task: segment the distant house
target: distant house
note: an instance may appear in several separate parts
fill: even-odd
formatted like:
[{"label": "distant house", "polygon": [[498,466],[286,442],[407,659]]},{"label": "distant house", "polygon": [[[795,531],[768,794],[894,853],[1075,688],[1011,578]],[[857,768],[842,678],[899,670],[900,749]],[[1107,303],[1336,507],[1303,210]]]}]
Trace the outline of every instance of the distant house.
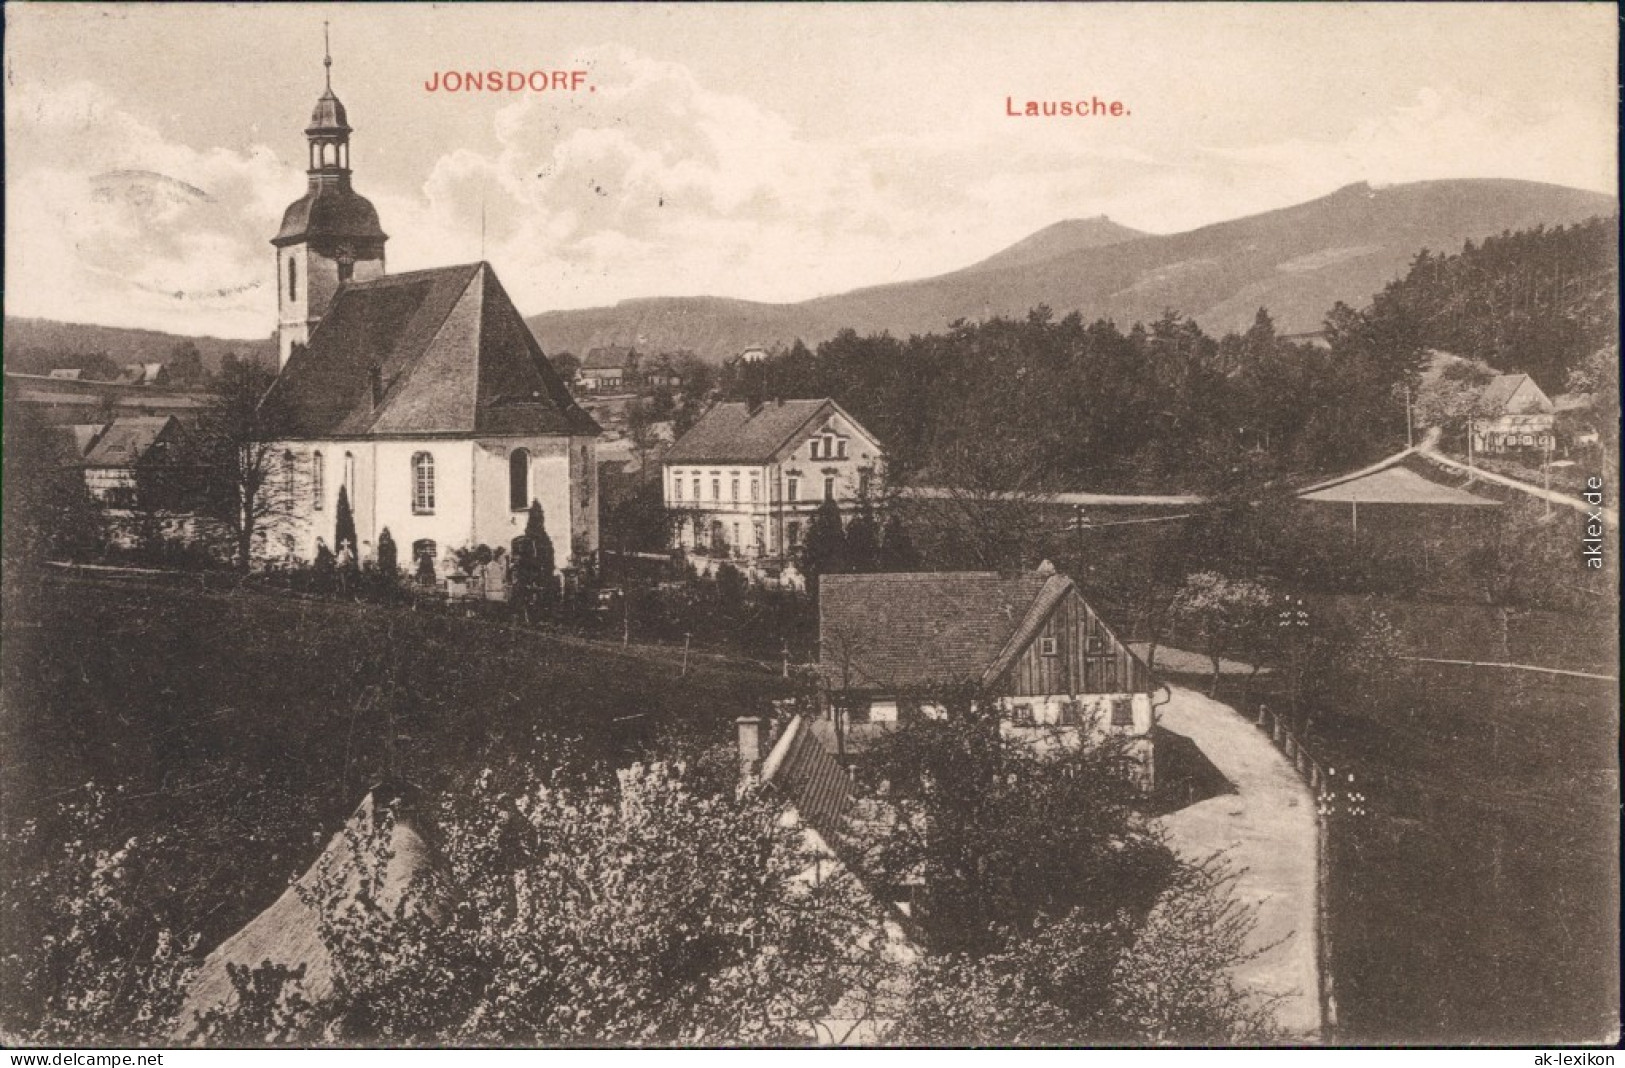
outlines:
[{"label": "distant house", "polygon": [[1527,374],[1506,374],[1497,376],[1486,385],[1480,396],[1479,413],[1472,421],[1473,448],[1476,453],[1489,454],[1551,449],[1555,444],[1555,407],[1552,401]]},{"label": "distant house", "polygon": [[169,377],[167,370],[161,362],[125,363],[116,381],[120,384],[129,385],[163,385],[168,383]]},{"label": "distant house", "polygon": [[[1128,736],[1148,787],[1153,773],[1151,686],[1149,669],[1113,632],[1085,600],[1073,581],[1047,564],[1035,571],[1016,573],[979,572],[824,575],[819,586],[819,672],[822,686],[850,722],[895,722],[906,706],[934,688],[973,683],[999,694],[1011,731],[1092,728]],[[930,706],[918,705],[917,711],[930,715]]]},{"label": "distant house", "polygon": [[752,346],[745,349],[735,358],[739,363],[746,364],[760,363],[768,359],[768,352],[762,346]]},{"label": "distant house", "polygon": [[[134,508],[138,503],[138,470],[145,465],[165,465],[183,448],[184,432],[178,420],[172,416],[115,418],[91,438],[83,460],[86,485],[93,499],[111,508]],[[83,428],[75,428],[75,435],[83,439]]]},{"label": "distant house", "polygon": [[585,389],[596,392],[614,389],[629,388],[637,383],[639,355],[634,348],[622,346],[603,346],[590,349],[581,363],[577,373],[578,382]]},{"label": "distant house", "polygon": [[844,512],[855,510],[860,500],[877,492],[884,469],[884,453],[879,441],[830,398],[776,401],[754,406],[740,401],[713,406],[664,456],[663,495],[666,507],[681,516],[675,530],[677,547],[707,555],[754,559],[790,557],[800,547],[813,514],[825,499],[835,500]]}]

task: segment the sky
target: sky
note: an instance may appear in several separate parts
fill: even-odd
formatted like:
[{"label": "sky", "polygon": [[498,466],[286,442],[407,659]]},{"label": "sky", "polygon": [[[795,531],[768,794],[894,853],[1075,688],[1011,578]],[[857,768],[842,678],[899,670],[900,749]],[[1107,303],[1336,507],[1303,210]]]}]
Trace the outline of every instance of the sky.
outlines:
[{"label": "sky", "polygon": [[[1350,184],[1476,177],[1520,178],[1612,193],[1617,189],[1616,10],[1607,4],[1210,4],[404,5],[400,4],[6,5],[6,314],[231,337],[268,337],[276,318],[272,238],[285,207],[305,192],[305,125],[323,86],[323,20],[331,22],[333,87],[350,114],[354,187],[379,208],[391,272],[488,259],[526,314],[654,296],[707,295],[784,302],[959,269],[1059,220],[1104,215],[1128,227],[1165,234],[1302,202]],[[584,70],[581,87],[498,93],[429,91],[436,72]],[[1027,101],[1121,101],[1122,116],[1012,117]]]}]

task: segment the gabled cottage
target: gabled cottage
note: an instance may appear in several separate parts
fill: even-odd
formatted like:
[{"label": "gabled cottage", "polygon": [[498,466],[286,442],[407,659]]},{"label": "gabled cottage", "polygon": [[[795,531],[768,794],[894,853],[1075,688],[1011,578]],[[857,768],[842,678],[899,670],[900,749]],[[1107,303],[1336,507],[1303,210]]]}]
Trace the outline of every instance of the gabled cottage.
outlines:
[{"label": "gabled cottage", "polygon": [[1554,446],[1555,404],[1526,373],[1497,375],[1483,388],[1478,405],[1479,415],[1472,420],[1473,448],[1477,453],[1499,453],[1526,450],[1547,450]]},{"label": "gabled cottage", "polygon": [[851,722],[895,722],[901,705],[941,687],[974,684],[1000,695],[1011,730],[1093,727],[1130,737],[1148,786],[1153,769],[1150,671],[1083,598],[1075,583],[1046,564],[1037,571],[1008,574],[985,572],[826,575],[821,579],[819,595],[819,676],[826,691]]}]

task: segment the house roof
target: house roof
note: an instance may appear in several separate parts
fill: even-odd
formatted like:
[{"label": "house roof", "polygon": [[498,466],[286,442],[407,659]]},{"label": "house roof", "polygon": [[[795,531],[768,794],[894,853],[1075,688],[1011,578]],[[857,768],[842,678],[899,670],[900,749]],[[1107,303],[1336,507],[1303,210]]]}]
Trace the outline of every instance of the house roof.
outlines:
[{"label": "house roof", "polygon": [[[342,287],[305,348],[290,359],[263,402],[286,405],[294,438],[406,436],[424,434],[553,434],[596,435],[600,428],[574,401],[488,265],[484,262],[383,277]],[[374,406],[371,369],[378,369],[383,398]]]},{"label": "house roof", "polygon": [[665,463],[771,463],[785,447],[798,443],[800,434],[811,424],[840,409],[832,399],[821,398],[768,402],[753,410],[745,402],[726,402],[715,405],[675,444],[665,458]]},{"label": "house roof", "polygon": [[380,810],[387,809],[394,817],[387,846],[389,853],[376,903],[390,910],[403,900],[419,873],[431,870],[440,862],[425,833],[430,824],[418,815],[423,805],[415,788],[402,784],[379,784],[362,801],[343,829],[334,835],[311,867],[264,911],[211,952],[189,982],[184,994],[176,1038],[184,1037],[203,1013],[235,1003],[236,995],[228,970],[234,965],[252,969],[266,961],[292,968],[305,965],[303,977],[292,984],[311,1004],[322,1004],[333,992],[333,961],[320,934],[318,914],[300,897],[300,890],[314,890],[325,862],[349,895],[359,893],[361,869],[347,837],[349,832],[366,834],[376,827]]},{"label": "house roof", "polygon": [[141,460],[175,423],[174,416],[152,417],[120,417],[115,419],[96,438],[85,454],[84,464],[91,467],[123,467],[132,465]]},{"label": "house roof", "polygon": [[1481,403],[1486,410],[1498,413],[1507,410],[1509,404],[1525,385],[1529,385],[1539,397],[1534,399],[1537,410],[1550,410],[1551,402],[1527,374],[1499,374],[1487,384],[1481,394]]},{"label": "house roof", "polygon": [[852,779],[814,734],[806,720],[799,715],[792,720],[763,763],[761,777],[763,784],[779,791],[793,804],[799,816],[833,846],[847,833],[846,820],[854,808]]},{"label": "house roof", "polygon": [[820,672],[831,687],[890,690],[923,684],[995,680],[1021,652],[1056,604],[1076,588],[1067,577],[1035,571],[1014,573],[976,572],[828,575],[820,578]]},{"label": "house roof", "polygon": [[635,361],[635,349],[628,346],[604,346],[591,348],[579,365],[582,370],[621,369],[629,368]]}]

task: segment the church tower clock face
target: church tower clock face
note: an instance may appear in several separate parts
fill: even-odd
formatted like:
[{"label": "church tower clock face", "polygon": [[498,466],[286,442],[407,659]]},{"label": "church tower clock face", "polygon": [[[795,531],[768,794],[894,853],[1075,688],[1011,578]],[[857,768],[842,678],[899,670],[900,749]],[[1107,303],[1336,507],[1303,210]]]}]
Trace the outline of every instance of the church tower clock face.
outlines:
[{"label": "church tower clock face", "polygon": [[332,89],[330,50],[324,57],[326,83],[305,132],[308,144],[308,192],[286,209],[280,230],[272,242],[277,249],[279,358],[284,367],[296,348],[304,346],[342,284],[380,278],[385,272],[384,246],[387,239],[372,203],[352,189],[349,127],[346,110]]}]

